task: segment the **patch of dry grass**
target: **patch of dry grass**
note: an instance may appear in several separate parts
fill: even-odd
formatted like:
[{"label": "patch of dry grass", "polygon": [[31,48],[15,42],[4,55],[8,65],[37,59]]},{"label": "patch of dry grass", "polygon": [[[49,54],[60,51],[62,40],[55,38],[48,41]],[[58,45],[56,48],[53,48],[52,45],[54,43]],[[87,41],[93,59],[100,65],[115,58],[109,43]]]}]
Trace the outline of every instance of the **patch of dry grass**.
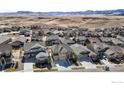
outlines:
[{"label": "patch of dry grass", "polygon": [[62,16],[45,16],[41,17],[27,16],[0,16],[0,24],[6,24],[10,26],[14,26],[12,25],[19,26],[27,26],[40,24],[39,25],[45,24],[51,26],[53,25],[65,27],[73,26],[84,27],[90,28],[103,27],[101,28],[107,27],[120,26],[124,25],[124,16],[114,16],[98,15],[62,15],[64,16],[60,15]]}]

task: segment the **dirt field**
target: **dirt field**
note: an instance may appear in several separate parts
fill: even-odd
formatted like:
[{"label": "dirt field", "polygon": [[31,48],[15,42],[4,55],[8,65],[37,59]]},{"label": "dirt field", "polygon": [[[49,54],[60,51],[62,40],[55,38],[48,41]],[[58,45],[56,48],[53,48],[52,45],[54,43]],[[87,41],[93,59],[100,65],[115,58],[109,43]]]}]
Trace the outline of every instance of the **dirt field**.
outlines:
[{"label": "dirt field", "polygon": [[124,16],[114,16],[98,15],[61,15],[57,16],[43,16],[39,17],[31,16],[0,16],[0,25],[3,26],[3,25],[10,26],[22,26],[39,25],[45,25],[43,24],[50,26],[57,26],[68,27],[72,26],[92,28],[101,28],[108,27],[119,26],[123,26],[124,24]]}]

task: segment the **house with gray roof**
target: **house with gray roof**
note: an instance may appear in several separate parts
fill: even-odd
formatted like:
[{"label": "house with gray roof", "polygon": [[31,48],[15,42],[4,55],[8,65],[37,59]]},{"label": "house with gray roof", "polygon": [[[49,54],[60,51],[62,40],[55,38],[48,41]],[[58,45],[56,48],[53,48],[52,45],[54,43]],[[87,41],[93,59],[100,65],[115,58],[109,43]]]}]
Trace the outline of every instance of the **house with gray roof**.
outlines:
[{"label": "house with gray roof", "polygon": [[70,45],[75,44],[75,41],[72,39],[68,38],[64,38],[63,42],[61,39],[62,43]]},{"label": "house with gray roof", "polygon": [[63,31],[62,30],[58,31],[60,30],[54,30],[53,33],[55,35],[63,36]]},{"label": "house with gray roof", "polygon": [[3,27],[3,32],[12,32],[11,28],[7,27],[5,27],[4,29]]},{"label": "house with gray roof", "polygon": [[90,34],[91,37],[99,37],[101,36],[97,33],[99,32],[93,31],[91,31]]},{"label": "house with gray roof", "polygon": [[90,51],[87,47],[80,44],[74,44],[70,46],[73,50],[76,55],[82,54],[83,55],[89,55],[89,54],[91,50]]},{"label": "house with gray roof", "polygon": [[75,65],[77,65],[77,61],[76,60],[75,61],[76,57],[74,54],[73,50],[72,50],[70,46],[69,48],[69,45],[62,43],[63,44],[54,45],[52,49],[53,58],[56,65],[57,64],[58,64],[64,67],[66,67],[70,66],[74,64]]},{"label": "house with gray roof", "polygon": [[124,48],[122,48],[118,46],[110,46],[108,50],[104,52],[106,53],[104,53],[105,55],[109,60],[110,61],[118,64],[119,63],[124,62]]},{"label": "house with gray roof", "polygon": [[32,32],[32,30],[26,29],[21,29],[19,30],[20,34],[21,35],[25,35],[26,37],[30,36],[30,35]]},{"label": "house with gray roof", "polygon": [[[4,70],[11,67],[12,63],[12,57],[11,52],[12,48],[10,44],[3,44],[1,45],[0,46],[0,66],[1,70]],[[2,69],[1,67],[2,65]]]},{"label": "house with gray roof", "polygon": [[97,63],[96,60],[98,59],[97,54],[96,54],[85,46],[84,46],[80,44],[74,44],[70,46],[73,50],[75,54],[76,54],[79,61],[82,62],[82,61],[89,62],[93,62]]},{"label": "house with gray roof", "polygon": [[26,37],[24,35],[20,35],[15,41],[22,41],[20,42],[26,43],[27,41]]},{"label": "house with gray roof", "polygon": [[113,45],[113,43],[110,37],[101,37],[99,38],[102,43],[105,43],[109,45]]},{"label": "house with gray roof", "polygon": [[[87,44],[87,48],[94,52],[97,56],[94,57],[94,56],[92,56],[92,59],[94,59],[94,63],[95,61],[98,61],[99,63],[100,59],[102,59],[104,55],[104,53],[109,48],[109,45],[106,44],[104,43],[102,43],[99,41],[99,39],[96,38],[91,38],[89,39],[89,43]],[[95,59],[94,58],[95,58]]]},{"label": "house with gray roof", "polygon": [[67,36],[71,37],[75,37],[76,35],[76,33],[77,31],[72,30],[68,30],[65,32]]},{"label": "house with gray roof", "polygon": [[56,55],[59,59],[63,58],[61,59],[66,59],[67,55],[72,55],[70,54],[74,51],[66,44],[62,43],[63,44],[54,45],[52,48],[53,55],[55,60],[56,59]]},{"label": "house with gray roof", "polygon": [[6,36],[0,36],[0,62],[1,66],[5,66],[1,68],[3,69],[3,70],[10,67],[12,62],[11,55],[12,46],[9,44],[12,40],[10,37]]},{"label": "house with gray roof", "polygon": [[40,68],[46,68],[51,69],[52,68],[50,56],[49,57],[48,52],[41,52],[37,54],[36,57],[35,67]]},{"label": "house with gray roof", "polygon": [[0,45],[5,44],[6,44],[12,41],[12,39],[6,35],[4,36],[0,36]]},{"label": "house with gray roof", "polygon": [[35,42],[28,42],[30,43],[26,43],[24,46],[24,53],[23,62],[34,62],[32,63],[36,62],[36,55],[40,53],[40,52],[44,52],[45,53],[46,52],[46,48],[42,42],[41,43],[37,42],[39,43]]},{"label": "house with gray roof", "polygon": [[92,51],[96,53],[100,52],[104,52],[107,48],[108,50],[108,46],[106,44],[99,42],[101,41],[97,38],[88,38],[89,42],[87,45],[88,48]]},{"label": "house with gray roof", "polygon": [[124,42],[120,40],[115,38],[111,38],[112,41],[114,45],[123,46],[124,46]]},{"label": "house with gray roof", "polygon": [[24,46],[24,42],[18,41],[19,40],[15,41],[14,41],[9,44],[13,47],[11,48],[15,49],[22,48]]},{"label": "house with gray roof", "polygon": [[78,36],[74,39],[76,42],[76,43],[84,45],[86,45],[87,41],[87,38],[84,36]]},{"label": "house with gray roof", "polygon": [[31,40],[32,41],[42,42],[43,40],[43,36],[33,36]]},{"label": "house with gray roof", "polygon": [[57,44],[61,43],[60,42],[59,37],[58,35],[51,35],[47,37],[46,40],[46,44],[47,46],[51,46]]},{"label": "house with gray roof", "polygon": [[120,35],[117,35],[117,39],[118,39],[124,42],[124,37]]}]

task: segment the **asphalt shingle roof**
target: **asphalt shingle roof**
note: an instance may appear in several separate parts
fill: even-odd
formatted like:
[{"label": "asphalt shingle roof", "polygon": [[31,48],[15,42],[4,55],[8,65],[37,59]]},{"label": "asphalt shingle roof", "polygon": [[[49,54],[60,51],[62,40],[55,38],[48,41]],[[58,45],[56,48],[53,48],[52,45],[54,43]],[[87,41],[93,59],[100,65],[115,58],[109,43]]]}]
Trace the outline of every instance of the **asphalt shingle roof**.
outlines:
[{"label": "asphalt shingle roof", "polygon": [[90,53],[90,50],[86,47],[82,45],[78,44],[74,44],[70,46],[77,55],[79,55],[81,53]]}]

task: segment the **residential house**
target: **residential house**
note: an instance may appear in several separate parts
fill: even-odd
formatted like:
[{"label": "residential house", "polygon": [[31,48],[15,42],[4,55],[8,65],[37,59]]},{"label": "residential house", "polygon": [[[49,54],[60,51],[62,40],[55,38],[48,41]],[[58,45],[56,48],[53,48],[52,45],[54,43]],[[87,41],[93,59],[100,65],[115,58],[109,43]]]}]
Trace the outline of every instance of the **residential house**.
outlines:
[{"label": "residential house", "polygon": [[88,38],[89,42],[88,44],[87,42],[87,48],[91,50],[92,51],[97,54],[97,58],[96,56],[95,59],[92,57],[94,60],[94,62],[97,61],[99,62],[101,58],[102,59],[104,55],[104,52],[109,48],[108,45],[104,44],[106,43],[101,43],[99,39],[97,38]]},{"label": "residential house", "polygon": [[36,61],[35,66],[38,68],[46,68],[46,66],[49,70],[50,69],[52,68],[50,56],[49,57],[48,52],[41,52],[37,54],[36,57]]},{"label": "residential house", "polygon": [[12,39],[6,35],[4,36],[0,36],[0,45],[7,44],[12,41]]},{"label": "residential house", "polygon": [[124,46],[124,42],[120,40],[115,38],[111,38],[112,41],[114,45],[123,46]]},{"label": "residential house", "polygon": [[86,45],[87,41],[87,38],[84,36],[78,36],[74,39],[75,41],[75,42],[79,44]]},{"label": "residential house", "polygon": [[19,31],[20,35],[24,35],[27,39],[27,42],[31,42],[32,36],[32,30],[26,29],[20,29]]},{"label": "residential house", "polygon": [[70,45],[75,44],[75,41],[69,38],[64,38],[63,42],[61,39],[62,43]]},{"label": "residential house", "polygon": [[59,44],[60,43],[59,36],[55,35],[51,35],[47,37],[46,40],[46,46],[51,46],[57,44]]},{"label": "residential house", "polygon": [[64,67],[68,67],[72,65],[73,64],[77,64],[76,57],[74,54],[72,49],[67,45],[63,43],[62,44],[54,45],[52,48],[52,53],[55,64],[57,64]]},{"label": "residential house", "polygon": [[37,55],[41,52],[46,52],[46,47],[45,47],[43,42],[28,42],[30,43],[26,43],[24,46],[24,53],[23,62],[28,63],[34,63],[38,60],[36,60],[36,55]]},{"label": "residential house", "polygon": [[[87,62],[91,63],[95,61],[94,59],[96,59],[97,55],[93,52],[87,48],[87,47],[80,44],[74,44],[70,46],[73,50],[76,55],[77,55],[78,61],[82,63],[83,62]],[[93,57],[93,58],[92,59],[92,57]]]},{"label": "residential house", "polygon": [[10,43],[12,47],[12,59],[14,63],[18,65],[18,63],[22,61],[21,57],[22,58],[23,51],[22,53],[23,50],[24,42],[18,41],[14,41]]},{"label": "residential house", "polygon": [[118,63],[117,64],[124,62],[124,48],[122,48],[118,46],[110,46],[108,50],[104,52],[106,53],[104,53],[105,55],[109,60],[110,61],[114,63]]},{"label": "residential house", "polygon": [[0,45],[0,70],[4,70],[11,67],[12,65],[12,59],[11,50],[12,48],[10,44],[4,44]]},{"label": "residential house", "polygon": [[117,34],[117,39],[118,39],[124,42],[124,36],[118,35]]},{"label": "residential house", "polygon": [[105,43],[109,45],[113,45],[113,43],[110,37],[101,37],[99,38],[102,43]]}]

